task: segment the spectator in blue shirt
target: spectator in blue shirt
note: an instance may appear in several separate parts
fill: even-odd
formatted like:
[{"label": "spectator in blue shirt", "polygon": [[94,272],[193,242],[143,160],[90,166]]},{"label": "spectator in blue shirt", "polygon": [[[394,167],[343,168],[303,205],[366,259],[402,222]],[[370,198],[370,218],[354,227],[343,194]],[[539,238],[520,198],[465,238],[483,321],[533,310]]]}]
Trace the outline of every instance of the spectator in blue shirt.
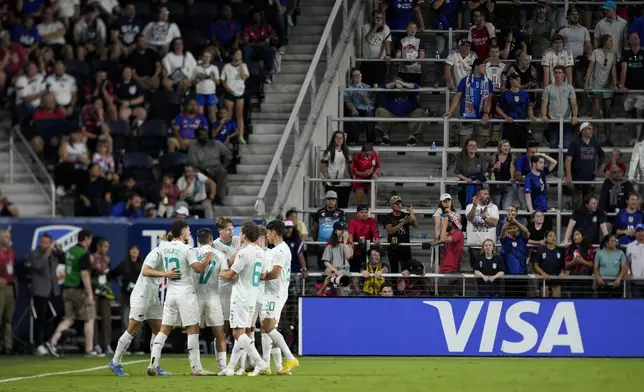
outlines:
[{"label": "spectator in blue shirt", "polygon": [[112,40],[113,44],[111,48],[111,58],[114,60],[118,60],[123,56],[127,56],[134,51],[137,36],[142,32],[145,26],[144,21],[137,17],[135,6],[134,4],[127,4],[124,9],[124,14],[117,19],[112,26],[111,30]]},{"label": "spectator in blue shirt", "polygon": [[644,9],[643,7],[640,11],[640,16],[635,19],[628,30],[629,34],[636,33],[640,39],[641,40],[639,41],[644,40]]},{"label": "spectator in blue shirt", "polygon": [[470,122],[465,123],[459,127],[460,145],[464,146],[466,141],[476,134],[477,145],[481,148],[486,147],[490,133],[490,129],[487,125],[489,121],[492,98],[494,91],[493,82],[486,76],[485,69],[485,60],[478,58],[473,61],[473,72],[461,79],[456,92],[453,97],[449,109],[445,114],[446,117],[451,117],[456,109],[460,105],[459,116],[464,119],[479,120],[481,124]]},{"label": "spectator in blue shirt", "polygon": [[635,240],[635,227],[644,221],[644,216],[641,211],[640,200],[639,196],[635,193],[629,193],[627,201],[627,207],[619,211],[615,219],[615,231],[618,236],[619,245],[627,245]]},{"label": "spectator in blue shirt", "polygon": [[[544,154],[537,153],[531,157],[531,165],[532,169],[530,173],[526,176],[525,181],[524,190],[527,209],[530,213],[537,211],[546,212],[548,208],[547,187],[547,176],[550,172],[551,166],[553,170],[557,163],[557,161],[550,157]],[[546,168],[546,160],[548,160],[549,166]]]},{"label": "spectator in blue shirt", "polygon": [[129,194],[127,200],[127,201],[120,202],[114,205],[112,209],[111,216],[114,217],[139,218],[143,216],[142,203],[142,198],[137,194]]},{"label": "spectator in blue shirt", "polygon": [[[526,226],[520,223],[516,218],[518,210],[518,206],[512,205],[507,208],[508,214],[500,234],[501,252],[505,262],[505,275],[523,275],[527,274],[527,242],[530,234]],[[506,282],[506,296],[517,297],[526,297],[527,293],[528,281],[524,279],[511,279]]]},{"label": "spectator in blue shirt", "polygon": [[198,107],[197,102],[193,99],[186,102],[185,111],[177,116],[173,125],[173,137],[168,139],[168,148],[171,153],[178,150],[187,150],[196,140],[196,130],[202,127],[208,127],[208,122],[203,114],[198,113]]},{"label": "spectator in blue shirt", "polygon": [[39,44],[41,40],[36,25],[35,27],[33,16],[27,15],[22,18],[22,23],[15,25],[11,32],[11,39],[13,43],[21,44],[24,48],[29,50]]},{"label": "spectator in blue shirt", "polygon": [[[421,88],[418,84],[405,82],[400,77],[396,77],[393,81],[382,86],[382,88],[399,91],[383,94],[381,104],[376,110],[376,117],[381,117],[390,118],[394,117],[403,118],[415,118],[422,117],[426,114],[420,106],[418,93],[409,91]],[[417,138],[421,134],[422,122],[408,122],[409,135],[407,143],[408,146],[416,146]],[[380,122],[376,124],[375,128],[382,133],[382,145],[390,145],[389,133],[390,129],[395,123],[388,122]]]},{"label": "spectator in blue shirt", "polygon": [[229,4],[223,4],[220,9],[220,17],[210,25],[210,35],[213,43],[218,49],[222,57],[226,59],[231,56],[230,50],[234,47],[238,47],[241,41],[241,35],[242,27],[241,23],[233,18],[233,13]]},{"label": "spectator in blue shirt", "polygon": [[[592,138],[594,130],[592,124],[585,122],[580,125],[580,137],[572,142],[567,150],[565,162],[565,182],[570,185],[575,181],[594,181],[597,169],[599,169],[603,163],[604,159],[604,152],[598,141]],[[594,193],[594,187],[588,183],[574,187],[575,191],[573,195],[573,205],[580,205],[579,201],[582,197],[582,195]]]},{"label": "spectator in blue shirt", "polygon": [[502,93],[496,108],[496,113],[505,119],[508,123],[503,125],[503,129],[502,138],[510,141],[511,146],[522,148],[527,145],[532,136],[525,123],[513,123],[513,120],[535,120],[532,104],[528,93],[524,90],[519,89],[521,83],[520,76],[516,73],[512,72],[508,76],[511,88]]},{"label": "spectator in blue shirt", "polygon": [[[458,16],[461,5],[461,1],[447,0],[431,0],[431,5],[433,10],[437,11],[438,14],[432,27],[437,30],[448,30],[449,28],[458,29]],[[446,42],[446,35],[438,34],[436,35],[437,51],[441,57],[445,54]]]},{"label": "spectator in blue shirt", "polygon": [[[345,106],[351,117],[374,117],[374,110],[375,110],[373,94],[369,92],[345,91],[344,96]],[[359,144],[359,137],[363,130],[365,130],[367,143],[375,144],[376,138],[374,127],[374,123],[368,122],[349,122],[345,124],[347,135],[347,145],[355,145]],[[354,68],[351,72],[351,82],[345,87],[349,88],[368,89],[372,86],[362,82],[362,74],[359,68]]]},{"label": "spectator in blue shirt", "polygon": [[418,25],[419,30],[423,31],[425,27],[424,25],[422,13],[419,5],[418,0],[383,0],[380,4],[380,8],[383,12],[388,11],[388,19],[389,21],[388,26],[393,30],[405,30],[407,23],[415,19]]},{"label": "spectator in blue shirt", "polygon": [[20,3],[22,3],[22,9],[17,11],[19,11],[23,14],[31,15],[35,16],[39,16],[41,12],[42,8],[44,4],[44,0],[24,0]]},{"label": "spectator in blue shirt", "polygon": [[234,119],[231,118],[231,114],[226,107],[223,107],[218,111],[219,119],[211,125],[211,137],[216,140],[224,144],[228,148],[232,150],[233,146],[232,142],[239,134],[237,123]]}]

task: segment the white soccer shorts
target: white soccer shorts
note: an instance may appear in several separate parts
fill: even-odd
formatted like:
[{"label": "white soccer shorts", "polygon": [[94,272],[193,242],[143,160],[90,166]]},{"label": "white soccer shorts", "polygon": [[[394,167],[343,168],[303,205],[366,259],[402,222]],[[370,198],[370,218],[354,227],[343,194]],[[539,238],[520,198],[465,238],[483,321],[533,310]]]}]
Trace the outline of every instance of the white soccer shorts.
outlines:
[{"label": "white soccer shorts", "polygon": [[280,299],[276,297],[268,297],[264,299],[262,308],[261,313],[261,320],[268,319],[275,319],[278,324],[280,319],[281,314],[287,300]]},{"label": "white soccer shorts", "polygon": [[185,327],[195,325],[199,325],[200,317],[200,313],[199,302],[196,294],[176,293],[167,295],[163,310],[162,325],[181,326]]},{"label": "white soccer shorts", "polygon": [[135,295],[130,298],[130,306],[129,319],[141,322],[145,320],[161,320],[163,312],[161,305],[156,295],[147,295],[143,296],[139,295]]},{"label": "white soccer shorts", "polygon": [[212,296],[209,298],[200,300],[199,303],[202,316],[206,327],[220,326],[224,326],[224,318],[222,310],[222,305],[219,296]]},{"label": "white soccer shorts", "polygon": [[231,303],[230,310],[230,327],[234,329],[239,328],[249,328],[253,326],[253,322],[252,318],[255,311],[255,306],[245,306]]}]

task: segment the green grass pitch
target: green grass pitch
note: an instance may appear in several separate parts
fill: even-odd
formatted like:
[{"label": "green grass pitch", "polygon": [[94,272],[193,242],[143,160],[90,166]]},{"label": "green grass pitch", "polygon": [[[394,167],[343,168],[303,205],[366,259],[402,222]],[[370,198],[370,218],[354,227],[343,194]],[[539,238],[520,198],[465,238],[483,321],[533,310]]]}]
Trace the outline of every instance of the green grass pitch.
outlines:
[{"label": "green grass pitch", "polygon": [[[389,392],[422,391],[530,392],[541,391],[619,392],[642,391],[644,383],[644,359],[468,358],[401,358],[387,357],[375,358],[305,357],[300,359],[300,367],[294,370],[292,376],[232,377],[188,377],[188,356],[166,355],[161,360],[164,369],[175,374],[170,377],[148,377],[145,373],[147,357],[125,357],[124,362],[138,361],[124,366],[130,377],[116,377],[106,368],[110,358],[85,358],[78,356],[69,356],[60,359],[28,357],[0,357],[0,391],[74,392],[175,391],[241,391],[245,392],[275,390],[280,392],[337,391]],[[216,370],[216,360],[211,356],[204,356],[201,361],[207,370]]]}]

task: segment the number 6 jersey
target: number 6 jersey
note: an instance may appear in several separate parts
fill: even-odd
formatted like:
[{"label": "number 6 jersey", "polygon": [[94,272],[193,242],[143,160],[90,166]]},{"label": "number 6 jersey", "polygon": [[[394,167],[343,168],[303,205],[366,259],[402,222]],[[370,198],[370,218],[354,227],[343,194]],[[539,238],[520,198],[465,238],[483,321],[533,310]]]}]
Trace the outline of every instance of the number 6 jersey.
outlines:
[{"label": "number 6 jersey", "polygon": [[248,245],[239,251],[230,269],[238,274],[234,281],[232,289],[231,302],[241,306],[255,307],[258,297],[261,274],[264,262],[264,252],[258,245]]}]

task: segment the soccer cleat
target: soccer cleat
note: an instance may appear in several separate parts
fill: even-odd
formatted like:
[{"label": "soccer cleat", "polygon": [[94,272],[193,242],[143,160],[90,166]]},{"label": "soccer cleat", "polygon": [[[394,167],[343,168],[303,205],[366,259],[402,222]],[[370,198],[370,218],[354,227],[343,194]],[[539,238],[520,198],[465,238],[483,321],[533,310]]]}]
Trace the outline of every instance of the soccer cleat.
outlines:
[{"label": "soccer cleat", "polygon": [[191,371],[191,375],[194,376],[213,376],[217,374],[203,369],[199,369],[193,368]]},{"label": "soccer cleat", "polygon": [[272,372],[270,368],[268,368],[268,369],[260,374],[261,375],[265,376],[269,376],[272,375]]},{"label": "soccer cleat", "polygon": [[48,352],[44,345],[41,345],[37,347],[35,352],[34,354],[38,356],[43,356],[48,355]]},{"label": "soccer cleat", "polygon": [[237,376],[242,376],[247,374],[245,370],[246,369],[240,368],[239,368],[233,373]]},{"label": "soccer cleat", "polygon": [[153,366],[148,366],[147,371],[148,376],[157,376],[158,374],[157,368],[156,368]]},{"label": "soccer cleat", "polygon": [[87,352],[85,353],[85,357],[91,358],[94,357],[105,357],[105,354],[103,353],[99,353],[95,351],[90,351],[92,352]]},{"label": "soccer cleat", "polygon": [[[266,374],[266,375],[270,375],[270,366],[264,362],[257,364],[255,364],[255,368],[252,373],[247,374],[249,377],[253,377]],[[265,373],[269,372],[268,374]]]},{"label": "soccer cleat", "polygon": [[283,375],[290,372],[293,369],[299,366],[299,362],[297,358],[295,358],[292,360],[286,361],[283,368],[278,374]]},{"label": "soccer cleat", "polygon": [[282,373],[278,372],[277,375],[283,376],[287,375],[289,376],[293,374],[289,371],[290,372]]},{"label": "soccer cleat", "polygon": [[231,369],[227,367],[220,372],[222,376],[234,376],[235,374],[235,372]]},{"label": "soccer cleat", "polygon": [[158,365],[156,369],[157,371],[157,375],[162,376],[170,376],[173,374],[164,370],[159,366]]},{"label": "soccer cleat", "polygon": [[45,342],[45,347],[47,350],[53,357],[58,358],[60,357],[59,353],[57,351],[56,347],[49,342]]},{"label": "soccer cleat", "polygon": [[129,376],[129,374],[124,371],[122,365],[115,365],[111,360],[108,366],[110,370],[116,375],[119,376]]}]

